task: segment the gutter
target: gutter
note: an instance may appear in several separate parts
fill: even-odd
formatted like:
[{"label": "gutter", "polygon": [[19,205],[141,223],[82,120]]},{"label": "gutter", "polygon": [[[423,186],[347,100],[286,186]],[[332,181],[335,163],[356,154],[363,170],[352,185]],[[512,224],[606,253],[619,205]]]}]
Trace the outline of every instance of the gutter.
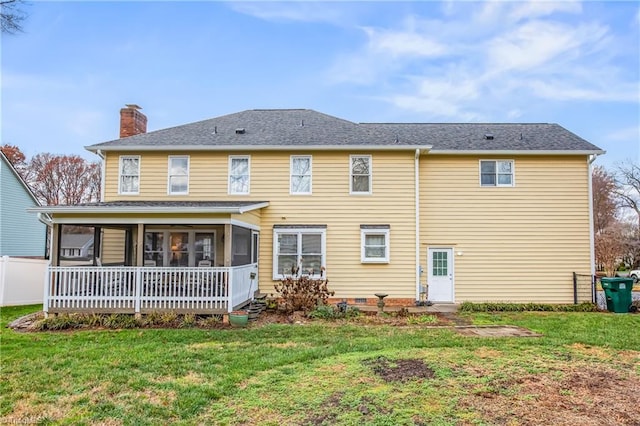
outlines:
[{"label": "gutter", "polygon": [[174,145],[116,145],[98,148],[91,146],[85,146],[84,148],[89,151],[94,153],[110,151],[125,152],[144,152],[149,151],[158,152],[169,151],[173,152],[180,151],[219,151],[223,152],[236,151],[240,152],[247,151],[345,151],[353,152],[356,151],[412,151],[416,149],[423,151],[428,151],[433,147],[430,145],[361,145],[351,144],[349,145],[219,145],[215,146],[209,145],[186,145],[182,146]]},{"label": "gutter", "polygon": [[452,155],[519,155],[517,156],[526,155],[593,155],[597,156],[606,153],[602,150],[436,150],[438,149],[429,151],[429,154]]},{"label": "gutter", "polygon": [[39,221],[44,224],[48,227],[52,226],[53,224],[52,218],[47,214],[42,212],[38,212],[37,215]]}]

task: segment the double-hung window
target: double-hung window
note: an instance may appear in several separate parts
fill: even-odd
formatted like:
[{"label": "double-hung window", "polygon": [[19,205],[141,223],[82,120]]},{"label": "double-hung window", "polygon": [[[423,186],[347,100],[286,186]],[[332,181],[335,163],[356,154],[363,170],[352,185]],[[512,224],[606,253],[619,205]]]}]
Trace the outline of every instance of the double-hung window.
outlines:
[{"label": "double-hung window", "polygon": [[189,170],[189,156],[169,156],[168,179],[168,193],[172,195],[183,195],[188,194]]},{"label": "double-hung window", "polygon": [[139,194],[140,176],[140,156],[120,156],[119,175],[119,194],[131,195],[135,195]]},{"label": "double-hung window", "polygon": [[389,225],[361,225],[361,263],[389,263],[390,259],[390,250],[389,245],[390,233],[390,229]]},{"label": "double-hung window", "polygon": [[514,186],[514,160],[480,160],[480,182],[481,186],[502,187]]},{"label": "double-hung window", "polygon": [[371,194],[372,190],[371,155],[350,155],[350,194]]},{"label": "double-hung window", "polygon": [[312,156],[291,156],[290,171],[290,194],[307,195],[312,193]]},{"label": "double-hung window", "polygon": [[308,275],[312,277],[320,277],[323,273],[323,269],[325,265],[326,241],[326,227],[321,225],[310,227],[274,227],[274,235],[273,278],[277,280],[289,275]]},{"label": "double-hung window", "polygon": [[229,156],[229,171],[228,194],[249,194],[250,190],[250,156]]}]

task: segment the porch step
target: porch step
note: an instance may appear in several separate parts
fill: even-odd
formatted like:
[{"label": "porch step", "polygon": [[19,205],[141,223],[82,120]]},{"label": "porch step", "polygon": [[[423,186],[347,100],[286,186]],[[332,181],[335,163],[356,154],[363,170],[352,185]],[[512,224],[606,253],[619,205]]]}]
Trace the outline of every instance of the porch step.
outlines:
[{"label": "porch step", "polygon": [[249,320],[256,320],[259,316],[266,308],[266,301],[262,300],[253,300],[249,305],[247,309],[247,310],[249,314]]}]

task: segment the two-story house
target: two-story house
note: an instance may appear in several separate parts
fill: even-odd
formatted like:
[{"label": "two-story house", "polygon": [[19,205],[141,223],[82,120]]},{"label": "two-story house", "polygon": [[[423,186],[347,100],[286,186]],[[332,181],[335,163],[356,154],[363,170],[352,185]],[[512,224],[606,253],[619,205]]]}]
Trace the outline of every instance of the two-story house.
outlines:
[{"label": "two-story house", "polygon": [[[590,184],[591,162],[604,151],[556,124],[499,124],[355,123],[310,110],[250,110],[147,133],[146,118],[135,105],[121,110],[121,139],[87,146],[103,160],[103,202],[74,206],[42,207],[54,220],[53,247],[57,248],[61,225],[90,225],[98,229],[95,248],[98,267],[68,270],[58,266],[56,253],[51,270],[51,310],[99,308],[133,311],[168,309],[208,312],[214,309],[230,310],[251,298],[252,292],[273,293],[273,284],[299,266],[305,275],[326,274],[336,299],[357,303],[375,303],[375,293],[388,293],[388,303],[411,304],[426,297],[433,302],[491,301],[569,303],[574,300],[572,273],[592,274],[593,258]],[[76,288],[85,300],[76,305],[60,293],[62,288]],[[92,295],[83,287],[93,282],[117,283]]]}]

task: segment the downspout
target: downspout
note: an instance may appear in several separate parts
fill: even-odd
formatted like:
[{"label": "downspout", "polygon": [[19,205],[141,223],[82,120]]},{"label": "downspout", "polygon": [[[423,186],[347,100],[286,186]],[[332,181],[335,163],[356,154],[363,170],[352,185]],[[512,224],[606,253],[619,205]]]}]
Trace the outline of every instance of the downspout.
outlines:
[{"label": "downspout", "polygon": [[588,186],[589,208],[589,224],[590,246],[590,273],[592,277],[595,276],[595,242],[593,210],[593,199],[592,176],[592,165],[598,156],[598,154],[592,154],[588,159]]},{"label": "downspout", "polygon": [[105,157],[102,152],[99,148],[96,152],[96,154],[100,157],[101,161],[101,187],[100,202],[104,201],[105,189],[105,178],[106,174],[105,165]]},{"label": "downspout", "polygon": [[420,149],[416,149],[414,160],[414,170],[415,168],[414,176],[415,180],[414,184],[415,192],[415,256],[416,290],[416,301],[420,301],[420,278],[421,274],[420,257],[420,216],[419,207],[420,209],[419,198],[420,194],[419,187],[419,163]]},{"label": "downspout", "polygon": [[44,213],[38,213],[37,216],[39,221],[49,227],[53,224],[51,217],[48,214]]}]

